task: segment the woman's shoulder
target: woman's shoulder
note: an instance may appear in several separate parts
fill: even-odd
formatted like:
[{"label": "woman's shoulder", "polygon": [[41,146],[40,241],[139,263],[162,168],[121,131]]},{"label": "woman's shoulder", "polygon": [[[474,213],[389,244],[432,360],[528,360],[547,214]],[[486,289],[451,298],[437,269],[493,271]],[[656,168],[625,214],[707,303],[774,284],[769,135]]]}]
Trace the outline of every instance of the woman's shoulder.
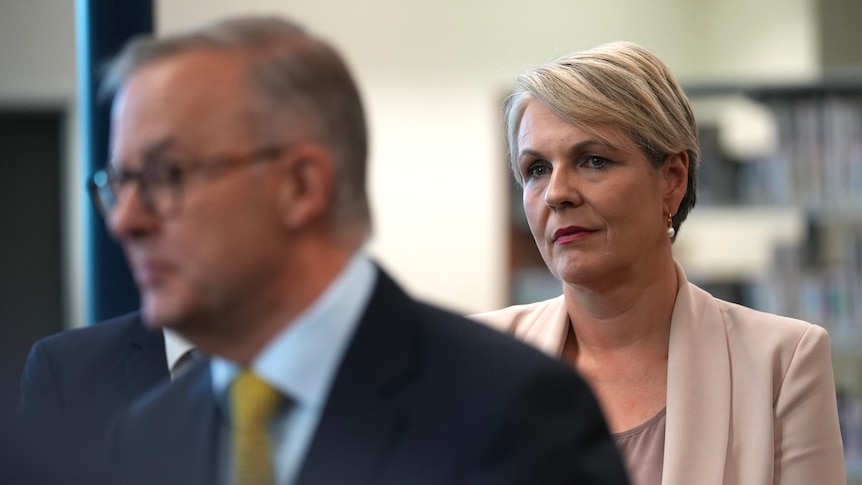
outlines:
[{"label": "woman's shoulder", "polygon": [[710,296],[710,299],[714,302],[720,319],[724,326],[728,338],[731,343],[738,338],[746,340],[759,342],[765,347],[771,346],[794,348],[804,339],[829,342],[828,332],[820,325],[796,318],[763,311]]},{"label": "woman's shoulder", "polygon": [[536,347],[546,353],[553,356],[559,356],[564,342],[569,323],[564,297],[561,295],[555,298],[528,304],[516,305],[493,311],[469,315],[470,318],[502,332],[512,335],[519,339]]},{"label": "woman's shoulder", "polygon": [[716,299],[720,311],[726,320],[735,325],[746,325],[772,332],[784,332],[794,334],[802,334],[811,330],[818,331],[825,331],[823,328],[816,324],[800,319],[768,312],[756,309],[735,303],[726,301],[720,299]]},{"label": "woman's shoulder", "polygon": [[562,295],[554,298],[532,303],[515,305],[496,310],[472,314],[468,317],[504,332],[515,333],[524,326],[543,322],[556,317],[561,312],[565,312],[565,306]]}]

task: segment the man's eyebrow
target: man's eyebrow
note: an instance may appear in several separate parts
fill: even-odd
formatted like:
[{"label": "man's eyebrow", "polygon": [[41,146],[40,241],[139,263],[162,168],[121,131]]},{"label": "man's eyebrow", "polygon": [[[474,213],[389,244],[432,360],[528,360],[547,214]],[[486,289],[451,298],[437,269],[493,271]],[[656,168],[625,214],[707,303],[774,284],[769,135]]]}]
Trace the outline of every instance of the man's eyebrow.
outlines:
[{"label": "man's eyebrow", "polygon": [[[153,141],[144,146],[142,158],[140,159],[145,160],[150,158],[159,156],[176,144],[175,139],[170,137],[168,138],[161,138]],[[109,158],[108,165],[116,167],[119,160],[115,153],[111,153]]]},{"label": "man's eyebrow", "polygon": [[162,154],[176,144],[175,139],[171,137],[157,139],[144,146],[143,155],[144,159],[154,156]]}]

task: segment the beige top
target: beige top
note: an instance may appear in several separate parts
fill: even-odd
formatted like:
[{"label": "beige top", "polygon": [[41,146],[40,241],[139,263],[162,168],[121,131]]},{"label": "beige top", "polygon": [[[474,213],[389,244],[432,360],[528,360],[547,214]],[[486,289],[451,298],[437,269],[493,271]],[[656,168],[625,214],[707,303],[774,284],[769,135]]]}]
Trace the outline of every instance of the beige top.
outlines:
[{"label": "beige top", "polygon": [[[676,265],[679,287],[672,317],[669,343],[664,455],[661,485],[846,485],[847,479],[838,416],[829,338],[824,328],[806,322],[760,312],[720,300],[688,282],[681,267]],[[510,333],[556,357],[561,355],[569,323],[564,300],[562,296],[553,299],[472,316],[492,327]]]},{"label": "beige top", "polygon": [[613,438],[622,455],[632,485],[660,485],[662,477],[666,422],[666,408],[663,408],[660,412],[644,423],[624,432],[613,433]]}]

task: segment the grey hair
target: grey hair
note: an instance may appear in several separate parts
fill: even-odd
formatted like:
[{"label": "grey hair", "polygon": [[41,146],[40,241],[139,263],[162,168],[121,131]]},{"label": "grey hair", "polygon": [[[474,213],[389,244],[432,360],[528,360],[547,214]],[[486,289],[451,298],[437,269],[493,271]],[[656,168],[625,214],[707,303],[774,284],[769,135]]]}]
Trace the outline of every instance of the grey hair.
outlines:
[{"label": "grey hair", "polygon": [[131,40],[106,69],[100,94],[104,97],[115,95],[138,69],[156,61],[196,50],[215,50],[238,53],[247,57],[249,80],[258,98],[256,107],[263,117],[261,129],[273,129],[275,119],[284,122],[277,127],[303,133],[328,147],[334,154],[336,162],[336,177],[333,207],[336,227],[358,229],[363,239],[370,229],[371,219],[366,187],[368,145],[366,121],[358,89],[345,62],[332,46],[306,31],[303,27],[284,19],[272,17],[247,17],[226,20],[191,31],[158,39],[151,36],[142,36]]},{"label": "grey hair", "polygon": [[516,78],[514,91],[508,96],[504,104],[504,121],[509,160],[515,177],[519,183],[524,184],[518,170],[518,133],[521,120],[530,100],[538,99],[564,120],[594,134],[597,126],[610,126],[620,128],[632,136],[653,166],[660,167],[669,155],[685,151],[689,158],[687,189],[678,209],[671,219],[676,233],[696,202],[696,185],[700,154],[697,125],[688,98],[670,70],[659,58],[645,48],[630,42],[614,42],[564,56],[522,74]]}]

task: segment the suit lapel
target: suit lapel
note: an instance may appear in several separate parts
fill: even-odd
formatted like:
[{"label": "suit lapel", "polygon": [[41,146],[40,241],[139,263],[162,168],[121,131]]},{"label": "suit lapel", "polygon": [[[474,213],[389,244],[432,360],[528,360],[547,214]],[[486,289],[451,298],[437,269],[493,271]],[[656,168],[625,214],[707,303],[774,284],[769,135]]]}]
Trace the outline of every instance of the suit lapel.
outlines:
[{"label": "suit lapel", "polygon": [[122,484],[133,485],[211,485],[215,483],[219,470],[219,460],[224,418],[213,395],[208,361],[202,360],[190,365],[189,369],[173,383],[141,398],[130,408],[128,421],[122,421],[116,446],[112,447],[112,451],[117,454],[113,461],[116,468],[114,474],[125,478]]},{"label": "suit lapel", "polygon": [[408,413],[398,405],[396,397],[399,391],[410,382],[418,367],[418,347],[413,322],[417,317],[416,304],[407,297],[385,273],[379,270],[377,285],[367,308],[343,359],[318,427],[297,481],[297,485],[310,485],[322,483],[375,483],[375,477],[393,450],[409,419]]},{"label": "suit lapel", "polygon": [[[209,361],[205,359],[201,359],[197,362],[192,363],[184,374],[188,374],[188,380],[192,383],[190,392],[191,400],[196,405],[176,425],[176,429],[181,429],[184,422],[193,423],[189,428],[187,445],[177,449],[191,451],[188,466],[188,475],[175,483],[210,485],[217,483],[216,478],[220,473],[220,454],[223,443],[221,431],[224,427],[225,419],[213,396],[212,382]],[[178,377],[178,381],[186,375]]]},{"label": "suit lapel", "polygon": [[668,367],[666,434],[663,485],[722,485],[729,438],[731,404],[730,366],[725,330],[717,305],[709,294],[688,283],[682,270],[677,266],[678,279],[680,287],[672,318]]},{"label": "suit lapel", "polygon": [[161,331],[151,331],[146,328],[139,315],[136,315],[129,327],[129,349],[125,356],[123,364],[126,378],[125,385],[128,401],[134,400],[150,389],[156,384],[169,376],[163,335]]}]

